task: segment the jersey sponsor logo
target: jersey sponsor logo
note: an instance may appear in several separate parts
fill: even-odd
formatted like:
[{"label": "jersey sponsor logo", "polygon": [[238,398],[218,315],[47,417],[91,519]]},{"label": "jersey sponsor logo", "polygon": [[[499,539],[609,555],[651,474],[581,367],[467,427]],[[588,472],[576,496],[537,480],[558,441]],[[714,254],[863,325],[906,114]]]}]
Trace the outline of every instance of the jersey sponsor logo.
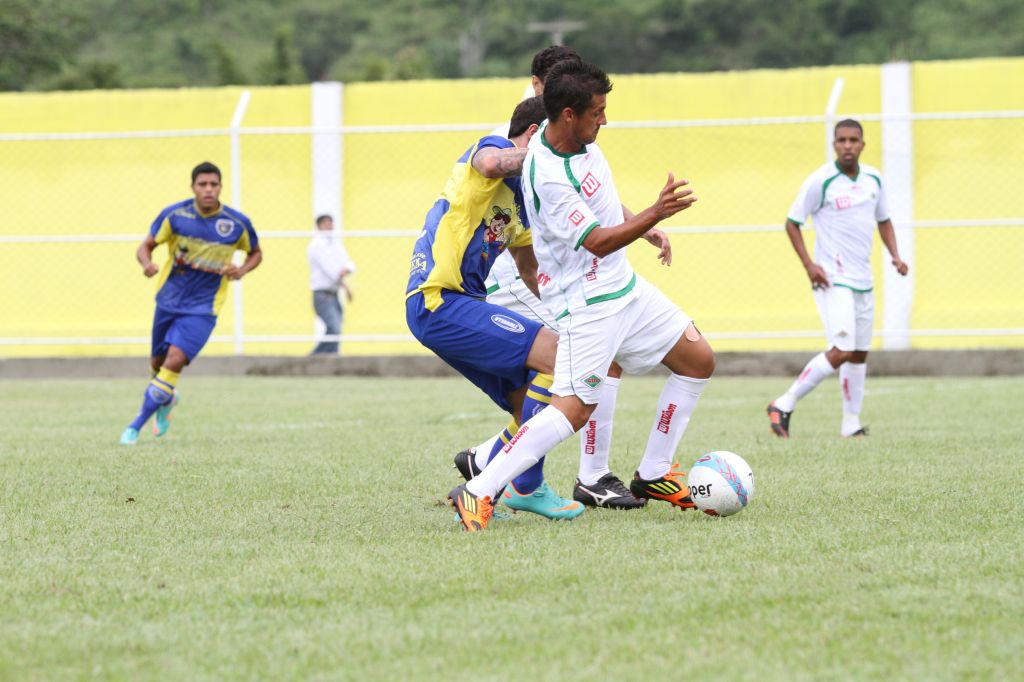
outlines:
[{"label": "jersey sponsor logo", "polygon": [[589,171],[580,184],[581,189],[587,198],[592,198],[593,196],[601,186],[601,184]]},{"label": "jersey sponsor logo", "polygon": [[537,281],[539,286],[545,286],[551,282],[551,278],[544,273],[538,272],[537,277]]},{"label": "jersey sponsor logo", "polygon": [[493,324],[507,331],[514,333],[521,333],[525,332],[525,328],[519,321],[507,316],[499,314],[495,314],[490,317]]},{"label": "jersey sponsor logo", "polygon": [[218,219],[215,225],[216,232],[222,237],[227,237],[231,234],[235,227],[234,221],[227,219]]},{"label": "jersey sponsor logo", "polygon": [[852,204],[852,199],[848,196],[842,196],[835,199],[835,203],[836,209],[841,210],[845,209],[850,208]]},{"label": "jersey sponsor logo", "polygon": [[677,404],[670,403],[665,410],[661,412],[657,428],[659,432],[667,434],[669,431],[672,419],[674,414],[677,409]]},{"label": "jersey sponsor logo", "polygon": [[598,277],[597,271],[599,266],[599,259],[595,257],[592,260],[591,267],[584,276],[587,281],[595,281]]},{"label": "jersey sponsor logo", "polygon": [[594,388],[603,382],[602,378],[595,374],[591,374],[584,377],[579,378],[579,381],[591,388]]},{"label": "jersey sponsor logo", "polygon": [[572,224],[578,227],[585,220],[585,216],[580,210],[576,209],[569,215],[569,219]]}]

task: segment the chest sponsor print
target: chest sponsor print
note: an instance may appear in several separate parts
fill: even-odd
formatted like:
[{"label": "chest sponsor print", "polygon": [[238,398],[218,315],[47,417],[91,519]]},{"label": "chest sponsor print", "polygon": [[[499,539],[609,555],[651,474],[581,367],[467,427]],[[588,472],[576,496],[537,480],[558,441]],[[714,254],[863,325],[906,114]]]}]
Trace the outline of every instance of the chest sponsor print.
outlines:
[{"label": "chest sponsor print", "polygon": [[592,198],[601,186],[601,184],[595,176],[588,172],[580,184],[581,190],[587,198]]}]

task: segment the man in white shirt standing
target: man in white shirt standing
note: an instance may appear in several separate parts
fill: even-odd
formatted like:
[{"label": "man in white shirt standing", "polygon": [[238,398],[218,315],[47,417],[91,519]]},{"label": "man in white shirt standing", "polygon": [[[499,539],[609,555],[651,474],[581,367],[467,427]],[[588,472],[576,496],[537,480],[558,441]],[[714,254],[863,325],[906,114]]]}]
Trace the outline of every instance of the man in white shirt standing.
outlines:
[{"label": "man in white shirt standing", "polygon": [[636,275],[626,257],[625,246],[640,238],[661,221],[689,207],[695,200],[685,180],[675,181],[671,173],[655,204],[635,215],[623,211],[607,162],[594,142],[605,119],[606,97],[612,86],[606,74],[594,65],[565,61],[553,66],[545,82],[543,99],[549,122],[530,142],[523,169],[524,202],[534,234],[541,299],[560,327],[551,405],[524,423],[506,446],[476,477],[450,491],[449,498],[467,531],[483,530],[491,516],[493,499],[497,491],[582,427],[595,409],[613,359],[628,372],[642,373],[662,362],[672,371],[661,395],[644,456],[629,487],[637,498],[659,499],[685,509],[694,507],[673,455],[715,365],[712,349],[687,316],[652,285]]},{"label": "man in white shirt standing", "polygon": [[347,303],[352,300],[352,293],[345,281],[346,277],[355,272],[355,265],[350,259],[341,241],[340,236],[335,234],[333,218],[329,215],[321,215],[316,220],[317,230],[307,249],[307,254],[311,271],[310,284],[313,294],[313,305],[316,314],[324,324],[326,339],[320,341],[312,352],[313,355],[324,354],[337,354],[339,350],[339,340],[343,316],[343,308],[339,296],[339,291],[343,291]]},{"label": "man in white shirt standing", "polygon": [[[833,144],[837,161],[821,166],[806,179],[786,219],[786,232],[806,271],[826,333],[828,350],[811,359],[788,390],[767,406],[772,433],[788,439],[790,417],[798,401],[839,368],[843,415],[840,432],[843,437],[865,436],[867,432],[860,422],[866,375],[866,361],[872,338],[874,313],[873,280],[870,259],[875,224],[899,274],[905,277],[909,267],[899,256],[893,225],[889,217],[884,184],[877,169],[858,162],[865,145],[862,126],[856,120],[846,119],[836,124]],[[815,255],[813,260],[809,257],[800,228],[809,216],[813,216],[815,231]]]}]

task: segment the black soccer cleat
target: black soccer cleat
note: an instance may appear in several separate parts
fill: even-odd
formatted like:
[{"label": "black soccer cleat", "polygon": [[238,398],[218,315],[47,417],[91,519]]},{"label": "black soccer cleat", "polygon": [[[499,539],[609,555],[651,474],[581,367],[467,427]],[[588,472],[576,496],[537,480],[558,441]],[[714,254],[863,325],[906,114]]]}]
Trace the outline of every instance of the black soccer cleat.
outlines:
[{"label": "black soccer cleat", "polygon": [[867,427],[866,426],[859,429],[848,436],[844,437],[851,438],[856,438],[865,437],[869,436]]},{"label": "black soccer cleat", "polygon": [[471,449],[467,449],[458,453],[454,459],[454,466],[466,481],[471,480],[480,474],[482,470],[475,464],[475,452]]},{"label": "black soccer cleat", "polygon": [[767,406],[766,411],[770,420],[770,426],[772,433],[781,438],[789,438],[789,422],[792,412],[786,412],[776,407],[774,401]]},{"label": "black soccer cleat", "polygon": [[647,499],[635,497],[618,477],[612,473],[608,473],[599,479],[594,485],[584,485],[577,477],[573,492],[573,499],[587,506],[614,509],[636,509],[645,507]]}]

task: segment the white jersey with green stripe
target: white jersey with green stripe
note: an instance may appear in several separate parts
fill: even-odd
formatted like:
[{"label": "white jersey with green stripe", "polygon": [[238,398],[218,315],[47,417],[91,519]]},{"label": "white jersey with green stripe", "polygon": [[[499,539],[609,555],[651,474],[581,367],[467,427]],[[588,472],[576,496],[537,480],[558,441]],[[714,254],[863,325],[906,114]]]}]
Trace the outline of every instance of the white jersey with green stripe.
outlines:
[{"label": "white jersey with green stripe", "polygon": [[555,318],[586,311],[588,315],[601,317],[615,313],[631,300],[636,276],[622,248],[600,259],[582,245],[588,234],[597,227],[612,227],[624,222],[623,209],[606,159],[597,144],[588,144],[575,154],[564,154],[553,149],[546,141],[546,128],[542,128],[530,141],[523,171],[524,204],[534,233],[533,247],[538,263],[538,281],[543,302]]},{"label": "white jersey with green stripe", "polygon": [[835,162],[824,165],[812,173],[803,184],[787,216],[789,220],[801,226],[811,216],[815,230],[815,262],[824,269],[831,283],[860,291],[867,291],[873,289],[873,278],[870,260],[874,232],[877,224],[889,218],[884,186],[878,169],[860,163],[856,176],[852,178],[841,171]]}]

